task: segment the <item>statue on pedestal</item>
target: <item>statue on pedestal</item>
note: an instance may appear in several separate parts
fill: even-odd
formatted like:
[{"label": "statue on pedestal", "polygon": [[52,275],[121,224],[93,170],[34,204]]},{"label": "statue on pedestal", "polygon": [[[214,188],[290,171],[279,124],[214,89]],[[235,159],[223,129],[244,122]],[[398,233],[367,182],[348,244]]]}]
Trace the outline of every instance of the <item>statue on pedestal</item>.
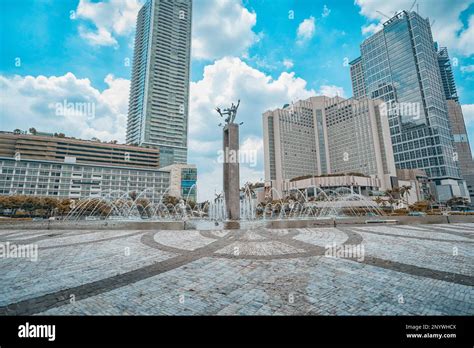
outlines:
[{"label": "statue on pedestal", "polygon": [[[223,111],[218,107],[217,106],[215,110],[220,114],[221,118],[222,116],[225,120],[225,124],[219,124],[219,126],[223,126],[231,124],[233,124],[236,117],[237,111],[240,104],[240,100],[239,99],[237,105],[234,105],[234,103],[232,103],[231,107],[223,110]],[[226,116],[228,117],[223,117]]]}]

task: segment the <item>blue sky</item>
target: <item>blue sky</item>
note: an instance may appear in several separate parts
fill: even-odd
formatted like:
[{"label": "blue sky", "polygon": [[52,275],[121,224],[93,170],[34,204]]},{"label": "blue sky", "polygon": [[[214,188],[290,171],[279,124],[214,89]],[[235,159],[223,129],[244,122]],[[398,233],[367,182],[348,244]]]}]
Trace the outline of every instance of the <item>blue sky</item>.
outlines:
[{"label": "blue sky", "polygon": [[[349,98],[352,93],[347,62],[358,56],[360,42],[378,27],[383,17],[377,11],[390,15],[397,10],[410,8],[412,0],[377,1],[369,0],[241,0],[195,0],[193,12],[193,50],[190,106],[189,163],[197,163],[200,175],[200,199],[210,198],[215,190],[220,191],[220,183],[215,183],[220,167],[216,161],[217,151],[220,147],[219,120],[213,109],[241,98],[242,104],[240,117],[243,121],[241,143],[244,149],[257,149],[257,163],[242,165],[242,181],[263,179],[263,149],[261,139],[261,115],[263,111],[315,94],[341,95]],[[2,93],[0,103],[0,130],[35,127],[45,131],[62,131],[68,135],[85,138],[97,137],[103,140],[124,139],[136,13],[144,0],[81,1],[77,0],[1,0],[0,5],[0,84]],[[434,20],[433,33],[442,46],[447,46],[456,63],[454,71],[470,137],[474,139],[474,4],[471,0],[442,1],[432,0],[419,0],[419,13]],[[54,104],[63,101],[88,101],[96,105],[96,116],[92,118],[83,115],[59,116],[55,114]]]}]

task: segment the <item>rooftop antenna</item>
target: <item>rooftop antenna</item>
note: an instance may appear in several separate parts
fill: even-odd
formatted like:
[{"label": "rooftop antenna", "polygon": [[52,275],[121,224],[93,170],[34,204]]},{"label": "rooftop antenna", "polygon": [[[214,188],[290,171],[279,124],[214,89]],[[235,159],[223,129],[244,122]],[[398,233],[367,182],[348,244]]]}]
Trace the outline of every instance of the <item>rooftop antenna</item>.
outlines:
[{"label": "rooftop antenna", "polygon": [[390,17],[379,11],[375,11],[388,19],[392,19]]},{"label": "rooftop antenna", "polygon": [[434,24],[436,21],[437,20],[433,20],[431,23],[431,28],[432,28]]},{"label": "rooftop antenna", "polygon": [[415,0],[412,5],[408,11],[409,12],[413,11],[412,10],[415,5],[416,3],[417,5],[417,0]]}]

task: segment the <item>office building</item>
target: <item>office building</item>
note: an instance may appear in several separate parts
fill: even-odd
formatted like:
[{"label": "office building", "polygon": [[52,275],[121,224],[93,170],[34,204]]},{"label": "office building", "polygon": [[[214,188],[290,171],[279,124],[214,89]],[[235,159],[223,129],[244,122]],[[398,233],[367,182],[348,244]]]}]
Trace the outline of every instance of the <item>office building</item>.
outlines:
[{"label": "office building", "polygon": [[175,164],[160,169],[170,172],[170,185],[169,189],[168,194],[174,197],[180,197],[188,201],[192,201],[197,202],[197,169],[195,165],[179,164]]},{"label": "office building", "polygon": [[137,19],[135,43],[130,95],[126,142],[145,147],[160,148],[160,166],[167,166],[174,163],[187,163],[188,104],[189,94],[192,0],[148,0],[140,10]]},{"label": "office building", "polygon": [[338,97],[332,98],[319,96],[296,102],[293,106],[286,105],[280,109],[264,112],[263,117],[265,165],[265,178],[277,191],[282,192],[292,185],[287,184],[302,177],[313,176],[323,176],[329,174],[347,174],[369,176],[377,180],[366,185],[384,189],[392,188],[392,178],[397,175],[393,158],[392,147],[387,119],[380,116],[379,106],[381,102],[368,99],[345,99]]},{"label": "office building", "polygon": [[[0,195],[19,195],[50,196],[60,198],[80,199],[84,198],[105,197],[112,194],[116,197],[127,193],[147,191],[142,197],[157,202],[170,186],[183,185],[182,181],[187,182],[186,171],[187,167],[194,172],[194,184],[196,180],[196,170],[194,166],[182,165],[176,175],[172,177],[170,173],[174,169],[173,165],[165,169],[159,169],[159,150],[126,145],[108,143],[53,136],[43,136],[0,132]],[[186,197],[187,192],[183,190],[174,193],[179,197]]]},{"label": "office building", "polygon": [[352,62],[351,73],[355,95],[372,99],[382,99],[385,103],[384,115],[387,114],[391,135],[395,162],[398,169],[422,169],[435,184],[437,200],[443,202],[454,196],[469,197],[466,184],[462,179],[456,160],[442,80],[432,36],[429,20],[421,17],[415,12],[402,11],[383,24],[383,29],[364,40],[360,47],[362,56]]},{"label": "office building", "polygon": [[353,97],[357,99],[365,97],[367,94],[365,88],[364,76],[361,57],[359,57],[349,63],[350,67],[351,78],[353,93]]},{"label": "office building", "polygon": [[447,106],[449,120],[454,142],[455,150],[454,156],[458,163],[461,175],[466,182],[470,197],[472,202],[474,202],[474,163],[462,110],[459,100],[452,67],[447,48],[440,48],[438,51],[438,60]]},{"label": "office building", "polygon": [[[446,47],[438,48],[437,55],[438,63],[440,70],[440,74],[442,82],[444,92],[446,100],[453,100],[459,102],[454,76],[450,59],[448,51]],[[437,47],[437,44],[434,45]]]},{"label": "office building", "polygon": [[283,108],[265,112],[263,116],[264,147],[265,161],[265,172],[266,180],[276,180],[281,181],[303,175],[317,173],[321,165],[317,162],[315,127],[313,117],[312,103],[308,100],[304,101],[299,101],[289,106],[287,105]]}]

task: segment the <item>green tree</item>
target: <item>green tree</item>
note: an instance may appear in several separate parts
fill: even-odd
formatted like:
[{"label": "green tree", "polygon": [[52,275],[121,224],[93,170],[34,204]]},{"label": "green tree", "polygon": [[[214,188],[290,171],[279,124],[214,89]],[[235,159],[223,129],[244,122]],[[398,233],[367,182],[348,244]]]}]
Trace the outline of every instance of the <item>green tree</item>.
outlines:
[{"label": "green tree", "polygon": [[461,206],[468,205],[469,202],[467,198],[455,196],[456,197],[453,197],[446,202],[446,206],[447,205],[451,207],[456,206]]}]

